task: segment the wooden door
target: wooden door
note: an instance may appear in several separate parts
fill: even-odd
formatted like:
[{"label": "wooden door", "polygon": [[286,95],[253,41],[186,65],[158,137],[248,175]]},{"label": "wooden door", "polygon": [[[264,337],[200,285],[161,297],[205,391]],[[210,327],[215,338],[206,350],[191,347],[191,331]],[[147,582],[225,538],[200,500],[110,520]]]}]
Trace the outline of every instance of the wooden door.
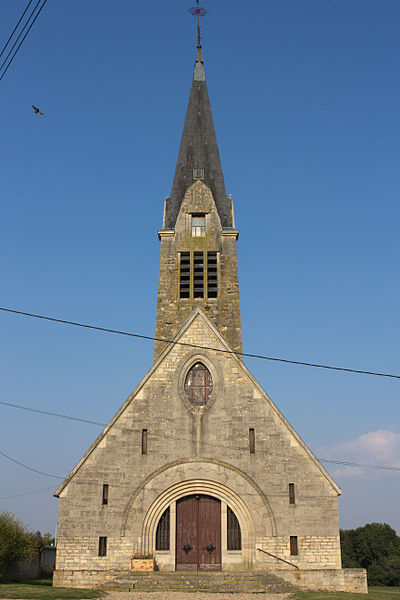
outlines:
[{"label": "wooden door", "polygon": [[177,501],[176,512],[176,570],[221,570],[221,508],[220,501],[212,497],[203,495],[185,497]]}]

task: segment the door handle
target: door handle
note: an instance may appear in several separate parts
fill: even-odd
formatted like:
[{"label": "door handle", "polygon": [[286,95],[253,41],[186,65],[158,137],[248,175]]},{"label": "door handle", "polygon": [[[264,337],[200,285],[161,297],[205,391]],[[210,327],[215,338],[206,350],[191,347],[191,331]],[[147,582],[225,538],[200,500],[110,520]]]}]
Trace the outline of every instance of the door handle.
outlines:
[{"label": "door handle", "polygon": [[192,546],[187,543],[182,547],[182,548],[187,555],[193,548]]},{"label": "door handle", "polygon": [[211,554],[216,548],[216,547],[211,544],[211,542],[204,548],[202,548]]}]

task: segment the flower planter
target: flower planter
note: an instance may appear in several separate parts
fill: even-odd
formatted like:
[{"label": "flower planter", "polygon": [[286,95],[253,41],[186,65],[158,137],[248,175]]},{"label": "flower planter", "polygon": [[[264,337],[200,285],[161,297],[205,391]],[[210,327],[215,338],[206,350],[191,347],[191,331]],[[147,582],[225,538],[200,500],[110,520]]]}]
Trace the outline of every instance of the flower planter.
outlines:
[{"label": "flower planter", "polygon": [[141,572],[145,572],[154,571],[154,559],[141,559],[137,558],[139,559],[131,559],[131,569],[132,571]]}]

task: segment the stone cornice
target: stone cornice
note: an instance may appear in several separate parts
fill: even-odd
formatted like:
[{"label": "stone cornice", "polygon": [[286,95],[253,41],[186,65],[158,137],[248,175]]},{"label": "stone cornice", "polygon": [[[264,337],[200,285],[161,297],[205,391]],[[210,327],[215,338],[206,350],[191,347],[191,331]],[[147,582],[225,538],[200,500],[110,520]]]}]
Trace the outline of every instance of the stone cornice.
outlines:
[{"label": "stone cornice", "polygon": [[158,230],[158,232],[157,232],[159,240],[161,240],[161,237],[166,237],[171,236],[175,234],[175,230],[173,229],[161,229],[163,230]]},{"label": "stone cornice", "polygon": [[238,239],[239,235],[239,230],[232,228],[223,228],[222,231],[222,236],[230,236],[235,237],[236,241]]}]

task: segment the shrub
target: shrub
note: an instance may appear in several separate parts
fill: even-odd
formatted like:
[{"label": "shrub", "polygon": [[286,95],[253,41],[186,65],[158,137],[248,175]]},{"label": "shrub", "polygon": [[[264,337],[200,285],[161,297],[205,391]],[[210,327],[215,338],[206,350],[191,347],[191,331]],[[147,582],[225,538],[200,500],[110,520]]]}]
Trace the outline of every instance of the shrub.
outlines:
[{"label": "shrub", "polygon": [[17,519],[11,514],[3,511],[0,515],[0,579],[3,579],[10,567],[23,560],[29,559],[32,555],[34,550],[34,539],[31,533],[22,522]]}]

